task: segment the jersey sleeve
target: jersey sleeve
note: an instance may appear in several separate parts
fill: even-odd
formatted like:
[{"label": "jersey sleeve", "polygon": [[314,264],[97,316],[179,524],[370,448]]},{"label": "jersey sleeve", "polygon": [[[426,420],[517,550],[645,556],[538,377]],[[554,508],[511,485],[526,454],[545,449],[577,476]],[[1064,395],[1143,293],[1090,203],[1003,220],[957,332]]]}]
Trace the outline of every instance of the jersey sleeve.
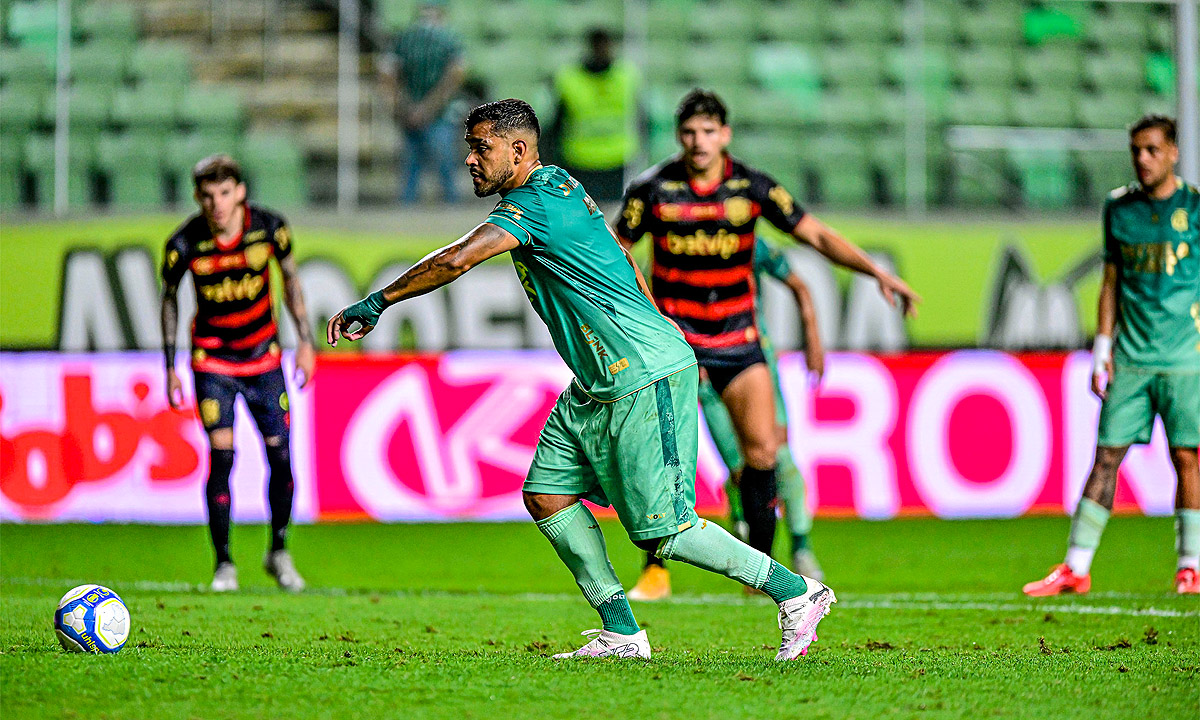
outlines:
[{"label": "jersey sleeve", "polygon": [[1114,264],[1119,268],[1122,260],[1121,256],[1119,243],[1113,233],[1111,219],[1113,204],[1111,198],[1105,201],[1102,213],[1102,219],[1104,250],[1104,262]]},{"label": "jersey sleeve", "polygon": [[541,204],[533,193],[519,193],[515,191],[500,201],[485,222],[496,225],[516,237],[522,246],[539,243],[544,244],[547,233],[547,225],[540,211]]},{"label": "jersey sleeve", "polygon": [[161,269],[161,277],[165,286],[178,286],[189,267],[190,259],[188,251],[188,244],[181,228],[173,234],[167,241],[164,252],[163,263]]},{"label": "jersey sleeve", "polygon": [[767,174],[755,171],[753,175],[751,187],[761,208],[762,217],[783,232],[790,233],[805,215],[805,211],[786,189]]},{"label": "jersey sleeve", "polygon": [[271,239],[276,259],[281,260],[290,255],[292,248],[292,239],[290,227],[286,220],[282,217],[274,218],[272,235]]},{"label": "jersey sleeve", "polygon": [[755,273],[765,273],[782,282],[791,274],[790,262],[782,251],[758,237],[755,243]]},{"label": "jersey sleeve", "polygon": [[648,217],[646,211],[650,201],[650,193],[651,183],[647,181],[633,184],[626,192],[623,201],[621,212],[618,218],[615,230],[619,237],[635,243],[648,231]]}]

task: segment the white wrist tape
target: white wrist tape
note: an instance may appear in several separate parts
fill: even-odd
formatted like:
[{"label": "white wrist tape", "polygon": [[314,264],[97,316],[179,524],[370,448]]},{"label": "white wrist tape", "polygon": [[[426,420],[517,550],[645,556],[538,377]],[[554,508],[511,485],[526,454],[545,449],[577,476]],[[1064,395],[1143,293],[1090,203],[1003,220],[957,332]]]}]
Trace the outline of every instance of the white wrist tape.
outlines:
[{"label": "white wrist tape", "polygon": [[1093,374],[1105,373],[1107,364],[1111,359],[1112,339],[1110,335],[1102,334],[1098,334],[1095,338],[1092,352],[1093,362]]}]

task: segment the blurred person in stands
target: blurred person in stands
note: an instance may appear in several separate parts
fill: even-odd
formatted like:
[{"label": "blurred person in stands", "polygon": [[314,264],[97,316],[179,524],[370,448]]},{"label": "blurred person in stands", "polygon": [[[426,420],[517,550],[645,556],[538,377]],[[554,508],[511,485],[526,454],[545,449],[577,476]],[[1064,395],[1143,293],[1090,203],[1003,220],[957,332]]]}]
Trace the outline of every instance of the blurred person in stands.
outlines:
[{"label": "blurred person in stands", "polygon": [[456,203],[458,199],[453,176],[458,162],[456,117],[451,113],[451,102],[463,84],[465,74],[461,39],[444,24],[446,0],[421,0],[415,21],[399,35],[391,52],[381,62],[382,80],[393,101],[397,121],[405,140],[401,200],[409,204],[419,201],[419,186],[423,172],[431,166],[436,170],[441,185],[443,202]]},{"label": "blurred person in stands", "polygon": [[555,101],[554,119],[547,133],[553,152],[565,169],[583,185],[594,199],[600,202],[612,202],[621,199],[626,168],[639,154],[639,118],[638,95],[640,79],[632,63],[614,57],[615,40],[607,29],[595,28],[587,33],[588,51],[581,64],[566,65],[556,73],[553,86]]},{"label": "blurred person in stands", "polygon": [[193,274],[197,310],[192,325],[191,361],[198,412],[210,442],[210,466],[205,491],[210,535],[217,559],[211,589],[220,592],[238,590],[237,571],[230,553],[231,494],[229,479],[234,461],[233,425],[236,397],[241,394],[262,436],[269,470],[267,495],[270,509],[270,545],[263,564],[282,589],[298,592],[305,586],[285,546],[295,490],[289,448],[289,404],[270,286],[270,259],[274,257],[282,272],[284,300],[296,324],[300,342],[296,351],[297,385],[304,387],[313,374],[315,361],[313,336],[292,251],[290,228],[281,216],[246,202],[247,189],[238,164],[228,155],[215,155],[200,161],[193,170],[194,196],[201,210],[187,219],[167,240],[161,274],[163,281],[161,316],[169,403],[174,409],[183,406],[182,385],[175,369],[178,316],[177,291],[186,272]]}]

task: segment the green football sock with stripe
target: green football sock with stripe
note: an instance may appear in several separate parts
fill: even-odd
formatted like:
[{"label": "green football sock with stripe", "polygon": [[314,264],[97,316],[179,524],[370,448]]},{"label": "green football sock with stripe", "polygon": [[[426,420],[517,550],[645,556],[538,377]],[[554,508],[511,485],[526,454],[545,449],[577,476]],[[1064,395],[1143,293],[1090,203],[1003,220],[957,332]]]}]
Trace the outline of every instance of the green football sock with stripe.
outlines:
[{"label": "green football sock with stripe", "polygon": [[1189,568],[1200,571],[1200,509],[1177,509],[1176,514],[1178,569]]},{"label": "green football sock with stripe", "polygon": [[608,558],[604,537],[594,516],[582,503],[576,503],[536,523],[574,577],[584,596],[601,617],[603,629],[623,635],[632,635],[640,631],[619,580]]},{"label": "green football sock with stripe", "polygon": [[762,590],[778,603],[803,595],[807,587],[804,580],[764,554],[739,541],[718,525],[706,520],[701,520],[695,525],[663,540],[658,549],[659,556],[665,559],[680,560]]}]

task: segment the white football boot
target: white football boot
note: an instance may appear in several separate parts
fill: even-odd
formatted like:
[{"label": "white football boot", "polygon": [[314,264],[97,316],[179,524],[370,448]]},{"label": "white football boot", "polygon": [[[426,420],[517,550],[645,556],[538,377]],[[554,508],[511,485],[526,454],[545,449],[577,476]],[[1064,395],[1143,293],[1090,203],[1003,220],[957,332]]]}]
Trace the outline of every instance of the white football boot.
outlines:
[{"label": "white football boot", "polygon": [[214,592],[232,592],[239,590],[237,575],[237,570],[234,564],[230,562],[222,562],[216,567],[210,589]]},{"label": "white football boot", "polygon": [[622,635],[606,630],[594,629],[580,633],[585,636],[594,636],[587,644],[573,652],[552,655],[557,660],[574,658],[607,657],[650,659],[651,651],[646,632],[644,629],[633,635]]},{"label": "white football boot", "polygon": [[816,638],[817,625],[829,613],[831,604],[837,602],[833,590],[819,581],[809,577],[804,577],[808,587],[803,595],[781,602],[779,607],[778,622],[782,632],[780,649],[775,659],[779,661],[789,661],[806,654],[809,646]]},{"label": "white football boot", "polygon": [[290,592],[299,592],[304,590],[305,584],[303,578],[299,575],[287,550],[268,552],[264,559],[264,568],[268,574],[275,578],[280,588]]}]

